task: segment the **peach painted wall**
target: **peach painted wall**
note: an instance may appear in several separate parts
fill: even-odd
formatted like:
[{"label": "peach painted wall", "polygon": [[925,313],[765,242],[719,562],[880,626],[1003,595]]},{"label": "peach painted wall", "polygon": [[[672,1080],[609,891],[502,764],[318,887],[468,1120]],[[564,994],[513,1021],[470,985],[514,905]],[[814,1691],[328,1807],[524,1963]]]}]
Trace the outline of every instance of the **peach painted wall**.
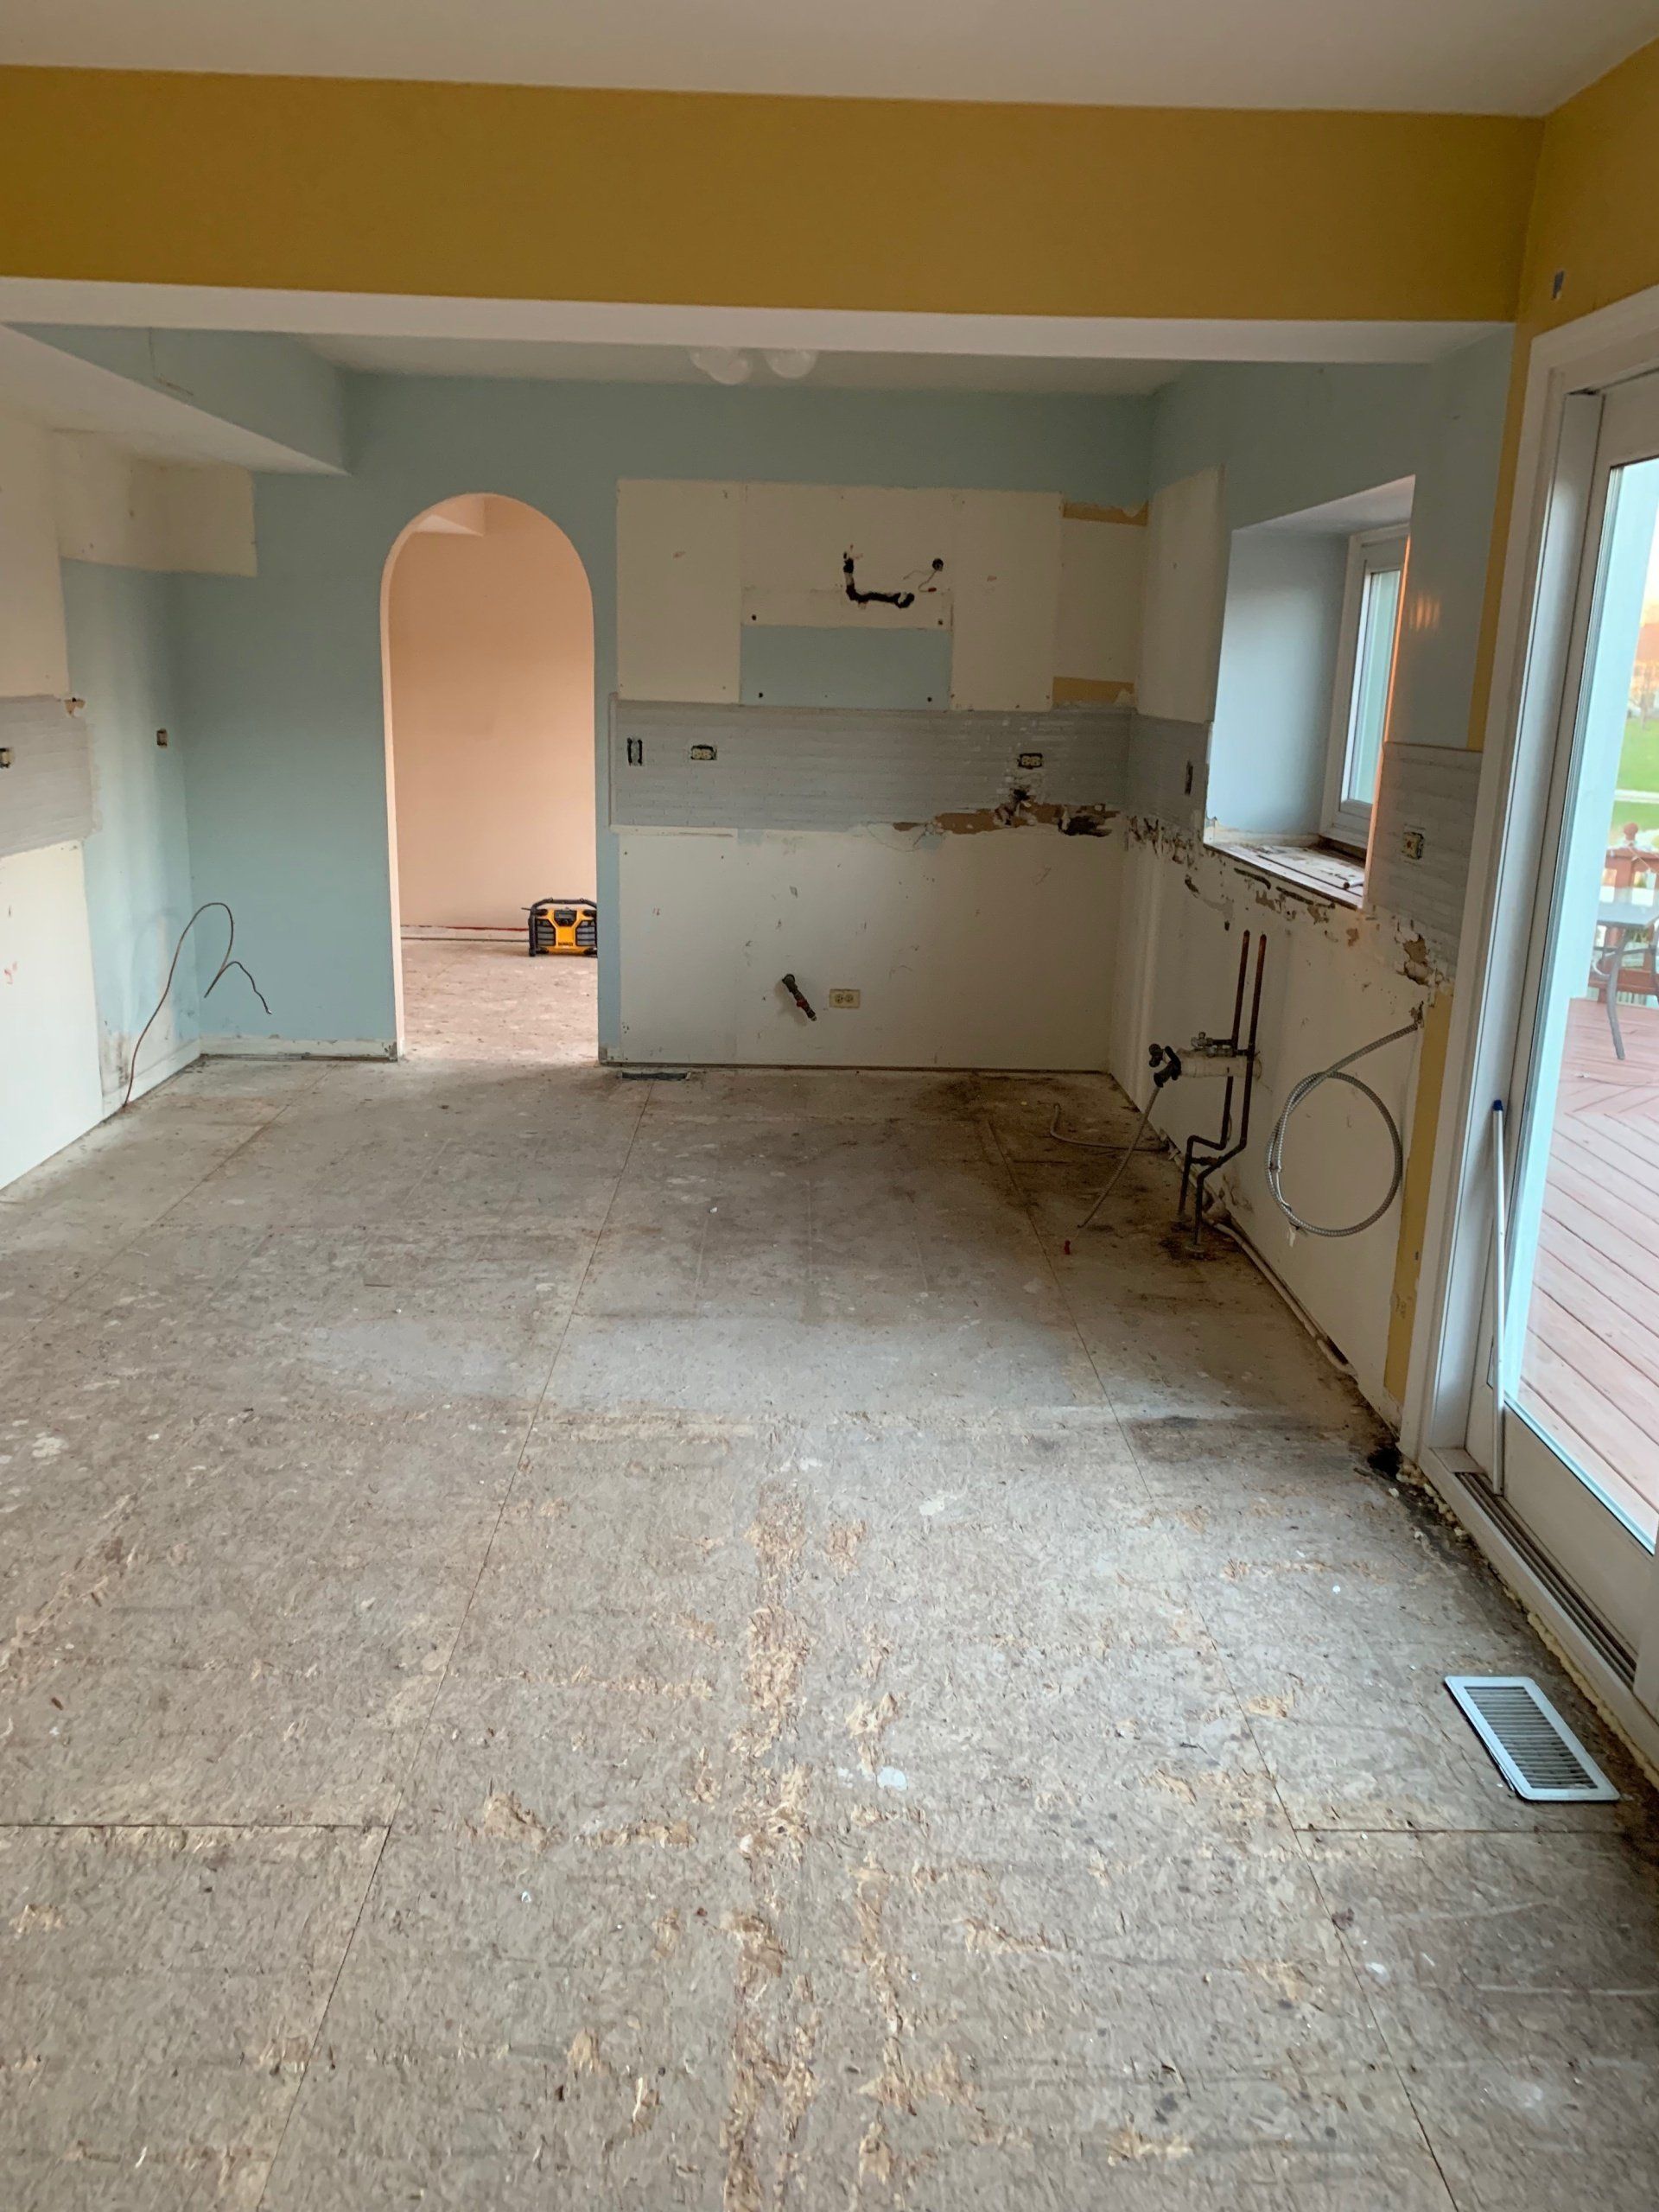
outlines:
[{"label": "peach painted wall", "polygon": [[525,906],[538,895],[594,895],[594,668],[590,591],[579,556],[562,531],[535,510],[506,498],[486,494],[448,502],[429,518],[450,529],[416,528],[394,556],[388,593],[389,673],[401,919],[405,924],[524,925]]}]

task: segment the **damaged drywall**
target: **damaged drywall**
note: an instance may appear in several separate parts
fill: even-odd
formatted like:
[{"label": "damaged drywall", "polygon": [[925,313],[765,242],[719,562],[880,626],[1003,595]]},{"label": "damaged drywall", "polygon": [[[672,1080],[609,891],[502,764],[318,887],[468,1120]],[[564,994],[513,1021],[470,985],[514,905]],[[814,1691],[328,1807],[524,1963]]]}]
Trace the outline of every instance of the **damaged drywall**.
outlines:
[{"label": "damaged drywall", "polygon": [[[1117,938],[1121,990],[1113,1012],[1111,1070],[1140,1100],[1147,1096],[1146,1051],[1153,1039],[1181,1043],[1200,1031],[1224,1034],[1230,1014],[1242,931],[1262,932],[1268,948],[1250,1143],[1212,1185],[1238,1229],[1337,1350],[1373,1405],[1393,1414],[1384,1380],[1399,1204],[1357,1237],[1328,1240],[1294,1233],[1265,1184],[1265,1141],[1294,1084],[1367,1042],[1414,1021],[1452,980],[1408,924],[1380,913],[1364,913],[1271,880],[1201,842],[1141,817],[1119,823],[1113,841],[1122,856]],[[1299,1112],[1285,1148],[1286,1194],[1308,1218],[1336,1224],[1354,1219],[1387,1190],[1391,1155],[1388,1128],[1370,1103],[1345,1086],[1326,1085]],[[1193,1133],[1213,1134],[1221,1107],[1217,1085],[1179,1081],[1161,1096],[1153,1118],[1160,1133],[1179,1144]],[[1417,1047],[1410,1038],[1387,1048],[1363,1069],[1404,1135],[1411,1129]]]}]

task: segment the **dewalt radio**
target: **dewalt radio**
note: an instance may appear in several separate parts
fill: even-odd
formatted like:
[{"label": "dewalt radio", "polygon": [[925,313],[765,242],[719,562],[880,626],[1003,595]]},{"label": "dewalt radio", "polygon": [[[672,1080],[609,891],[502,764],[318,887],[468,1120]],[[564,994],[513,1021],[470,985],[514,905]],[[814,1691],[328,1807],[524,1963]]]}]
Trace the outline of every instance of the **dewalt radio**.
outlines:
[{"label": "dewalt radio", "polygon": [[528,910],[528,955],[561,954],[597,957],[597,907],[592,900],[550,898],[537,900]]}]

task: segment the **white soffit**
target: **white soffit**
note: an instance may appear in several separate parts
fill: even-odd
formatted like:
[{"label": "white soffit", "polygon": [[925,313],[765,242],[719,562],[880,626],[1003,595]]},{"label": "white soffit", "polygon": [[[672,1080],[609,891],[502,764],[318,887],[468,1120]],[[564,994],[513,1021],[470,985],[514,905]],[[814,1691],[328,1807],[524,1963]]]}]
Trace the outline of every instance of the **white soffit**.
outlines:
[{"label": "white soffit", "polygon": [[127,452],[147,459],[189,464],[230,463],[256,470],[333,474],[325,463],[190,404],[10,328],[0,327],[0,404],[53,429],[99,433],[114,440]]},{"label": "white soffit", "polygon": [[[808,384],[872,385],[902,379],[919,388],[1150,390],[1192,361],[1395,363],[1433,360],[1504,326],[1496,323],[1083,318],[447,298],[0,277],[0,321],[275,332],[308,338],[336,360],[356,350],[366,367],[375,349],[417,340],[452,365],[424,373],[615,375],[618,372],[552,366],[555,348],[597,348],[607,359],[707,346],[809,350],[842,361],[821,359]],[[539,348],[542,366],[506,368],[505,347]],[[1064,383],[1060,364],[1080,365],[1077,385]],[[462,344],[480,348],[476,365],[461,366]],[[1093,382],[1109,366],[1122,382]],[[685,361],[685,380],[702,380]]]},{"label": "white soffit", "polygon": [[[704,385],[710,382],[684,346],[586,343],[545,340],[314,335],[307,341],[324,358],[342,367],[376,373]],[[951,391],[1129,396],[1148,394],[1179,373],[1183,362],[1132,359],[1060,359],[979,354],[823,352],[804,379],[780,379],[769,372],[760,349],[754,350],[750,390],[804,385],[822,389]]]},{"label": "white soffit", "polygon": [[1543,113],[1655,35],[1652,0],[1400,0],[1332,7],[1330,0],[1187,0],[1160,7],[1147,0],[956,0],[950,10],[897,9],[882,0],[7,0],[0,60],[49,65],[863,97],[1257,109],[1310,108]]},{"label": "white soffit", "polygon": [[1399,525],[1410,521],[1415,479],[1408,477],[1248,527],[1248,535],[1333,536]]}]

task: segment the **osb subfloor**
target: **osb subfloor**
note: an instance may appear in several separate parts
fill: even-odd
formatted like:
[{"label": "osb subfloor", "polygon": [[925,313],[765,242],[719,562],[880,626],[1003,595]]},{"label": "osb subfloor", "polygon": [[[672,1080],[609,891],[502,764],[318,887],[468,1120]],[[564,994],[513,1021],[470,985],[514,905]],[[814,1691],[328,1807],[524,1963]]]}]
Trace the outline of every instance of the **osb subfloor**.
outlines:
[{"label": "osb subfloor", "polygon": [[273,2212],[601,2207],[610,2212],[1005,2212],[1108,2205],[1131,2212],[1651,2212],[1659,2180],[1659,1922],[1639,1783],[1617,1808],[1532,1808],[1508,1795],[1440,1686],[1446,1669],[1534,1670],[1610,1760],[1606,1744],[1492,1580],[1363,1459],[1374,1440],[1352,1399],[1236,1254],[1195,1263],[1166,1241],[1168,1164],[1136,1164],[1103,1233],[1062,1246],[1102,1166],[1046,1141],[1053,1104],[1098,1135],[1128,1124],[1096,1082],[711,1073],[679,1084],[432,1061],[402,1066],[207,1064],[2,1200],[0,1831],[0,2195],[10,2212],[264,2206]]},{"label": "osb subfloor", "polygon": [[597,1051],[597,961],[588,957],[563,955],[530,957],[523,938],[437,939],[405,938],[402,943],[405,1053],[410,1058],[575,1065],[594,1063]]}]

